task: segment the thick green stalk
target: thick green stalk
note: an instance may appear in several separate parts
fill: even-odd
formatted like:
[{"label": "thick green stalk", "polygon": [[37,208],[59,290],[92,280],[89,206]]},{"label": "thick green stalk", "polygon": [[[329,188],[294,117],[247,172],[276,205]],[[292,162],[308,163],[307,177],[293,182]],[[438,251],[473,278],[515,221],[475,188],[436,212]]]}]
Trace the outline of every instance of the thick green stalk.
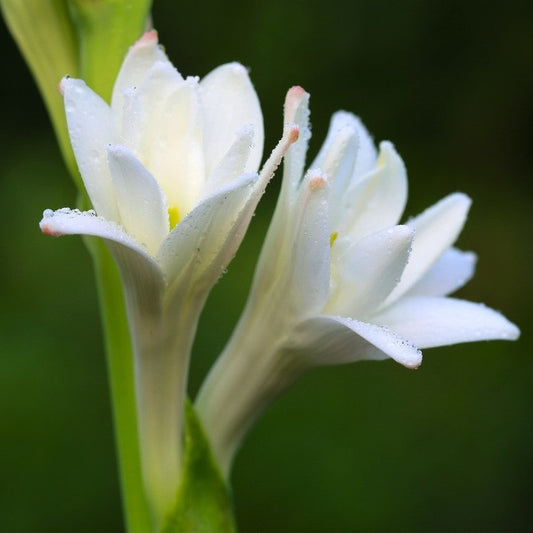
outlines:
[{"label": "thick green stalk", "polygon": [[[151,520],[145,494],[141,470],[135,390],[133,353],[120,275],[109,251],[101,240],[93,240],[90,246],[95,266],[108,362],[109,376],[124,513],[127,530],[131,533],[145,533],[151,531]],[[113,85],[128,48],[142,35],[151,6],[151,0],[67,0],[78,36],[80,77],[105,100],[110,101]]]}]

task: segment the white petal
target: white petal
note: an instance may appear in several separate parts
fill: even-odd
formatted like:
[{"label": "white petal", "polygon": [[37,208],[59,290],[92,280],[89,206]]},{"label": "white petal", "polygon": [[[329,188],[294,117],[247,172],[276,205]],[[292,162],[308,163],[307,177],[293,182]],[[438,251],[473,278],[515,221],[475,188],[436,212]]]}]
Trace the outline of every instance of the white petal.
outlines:
[{"label": "white petal", "polygon": [[112,107],[115,112],[121,114],[124,106],[124,94],[127,89],[133,88],[137,88],[145,78],[150,70],[157,62],[170,63],[166,55],[159,46],[156,32],[150,31],[143,35],[130,49],[124,60],[114,86],[112,98]]},{"label": "white petal", "polygon": [[318,167],[325,171],[326,160],[332,149],[332,145],[338,142],[337,137],[342,130],[347,129],[352,131],[355,138],[356,151],[351,154],[355,159],[352,165],[352,170],[351,181],[355,183],[361,179],[365,174],[373,170],[376,164],[377,154],[373,140],[359,118],[353,114],[343,111],[338,111],[332,116],[327,136],[318,154],[311,167]]},{"label": "white petal", "polygon": [[252,126],[243,126],[236,134],[234,142],[231,146],[215,169],[212,175],[208,180],[205,185],[203,196],[205,196],[228,184],[233,180],[241,175],[245,172],[246,163],[249,157],[250,149],[253,143],[254,132]]},{"label": "white petal", "polygon": [[330,221],[333,232],[338,229],[339,220],[342,215],[342,203],[354,171],[358,148],[357,128],[355,122],[355,117],[347,113],[336,113],[333,117],[328,136],[311,168],[318,168],[325,173],[331,188],[330,195]]},{"label": "white petal", "polygon": [[262,156],[264,137],[262,115],[258,98],[248,76],[246,69],[238,63],[232,63],[218,67],[200,81],[201,96],[205,114],[205,131],[206,167],[207,175],[211,175],[214,169],[228,150],[234,138],[235,133],[243,126],[252,125],[254,129],[254,142],[246,168],[246,172],[254,172],[258,169]]},{"label": "white petal", "polygon": [[259,175],[253,174],[244,174],[200,203],[172,230],[158,252],[158,260],[171,283],[181,280],[186,280],[191,277],[200,278],[208,289],[222,273],[225,267],[233,257],[244,236],[257,205],[268,183],[286,151],[298,138],[298,128],[294,126],[286,126],[281,139],[264,165]]},{"label": "white petal", "polygon": [[324,177],[310,173],[302,183],[290,223],[292,227],[286,228],[289,239],[284,248],[279,247],[279,239],[277,249],[268,248],[267,253],[272,257],[265,256],[265,260],[277,262],[282,270],[279,274],[280,280],[285,280],[286,286],[282,287],[279,280],[276,287],[270,289],[278,291],[283,305],[288,307],[287,311],[294,316],[304,317],[318,314],[323,307],[329,294],[330,272],[330,232],[328,220],[328,191],[327,182]]},{"label": "white petal", "polygon": [[435,347],[465,342],[497,339],[508,340],[515,340],[519,335],[519,329],[499,313],[481,304],[450,298],[415,296],[411,297],[407,296],[373,318],[373,320],[394,330],[421,348]]},{"label": "white petal", "polygon": [[407,225],[416,231],[409,262],[400,282],[387,300],[386,305],[390,304],[408,291],[435,263],[441,256],[456,240],[466,220],[471,201],[467,196],[461,193],[455,193],[446,197],[407,223]]},{"label": "white petal", "polygon": [[125,248],[137,255],[151,268],[160,272],[160,276],[162,277],[159,267],[145,247],[124,231],[124,229],[117,224],[95,215],[93,211],[82,212],[78,210],[72,210],[68,208],[65,208],[54,211],[50,210],[45,210],[42,219],[39,224],[42,232],[47,235],[56,236],[80,234],[101,237],[118,249]]},{"label": "white petal", "polygon": [[335,316],[319,316],[305,321],[298,325],[295,330],[292,339],[295,343],[288,348],[295,351],[315,365],[343,364],[363,360],[381,360],[389,357],[409,368],[416,368],[421,364],[422,356],[421,352],[410,343],[391,330],[372,324]]},{"label": "white petal", "polygon": [[355,123],[357,128],[358,142],[358,150],[356,162],[353,174],[353,180],[357,181],[369,172],[373,170],[376,164],[377,156],[377,151],[373,140],[361,120],[357,117],[355,117]]},{"label": "white petal", "polygon": [[203,135],[198,86],[196,80],[189,78],[162,101],[161,114],[156,122],[156,115],[149,118],[148,134],[146,138],[144,164],[152,173],[167,196],[169,207],[176,206],[182,219],[198,202],[206,177],[204,163]]},{"label": "white petal", "polygon": [[[327,168],[339,158],[338,150],[334,146],[339,144],[339,136],[344,131],[349,132],[354,138],[357,134],[357,118],[349,112],[339,111],[332,116],[326,138],[310,168],[319,168],[325,172]],[[355,160],[355,154],[354,152],[352,155]],[[327,177],[331,180],[331,175]]]},{"label": "white petal", "polygon": [[[294,124],[285,124],[282,137],[264,164],[259,174],[259,179],[256,186],[256,205],[264,192],[268,183],[273,176],[279,165],[284,157],[290,149],[292,145],[298,141],[299,137],[299,127]],[[282,194],[279,198],[276,207],[276,212],[281,211],[285,215],[278,217],[278,222],[287,215],[289,214],[288,203],[289,200],[288,195]]]},{"label": "white petal", "polygon": [[284,158],[284,165],[282,189],[281,196],[287,196],[287,202],[291,201],[303,177],[308,144],[311,134],[309,120],[309,94],[302,88],[298,86],[290,88],[286,96],[284,108],[284,124],[296,124],[299,130],[299,139],[289,149]]},{"label": "white petal", "polygon": [[248,207],[258,175],[244,175],[227,187],[220,190],[195,207],[170,233],[162,244],[158,254],[158,261],[171,284],[180,279],[180,283],[191,283],[191,278],[204,280],[207,289],[216,281],[232,258],[243,237],[253,213]]},{"label": "white petal", "polygon": [[444,296],[454,292],[466,284],[473,277],[477,256],[472,252],[467,252],[461,251],[455,248],[451,248],[446,251],[427,273],[410,289],[408,295],[435,296]]},{"label": "white petal", "polygon": [[326,314],[336,314],[355,317],[363,317],[372,310],[378,307],[397,284],[407,263],[414,232],[406,226],[396,226],[368,236],[351,245],[341,241],[334,243],[332,252],[333,284],[331,295],[325,310]]},{"label": "white petal", "polygon": [[94,212],[83,212],[66,208],[55,211],[46,210],[40,223],[40,228],[44,234],[55,236],[78,234],[101,237],[106,241],[117,264],[123,281],[128,314],[134,343],[138,350],[142,350],[143,334],[151,335],[146,330],[146,323],[143,319],[144,316],[154,316],[159,314],[165,286],[164,276],[159,266],[145,248],[123,230],[120,226],[95,215]]},{"label": "white petal", "polygon": [[117,202],[122,224],[132,236],[145,246],[151,254],[155,255],[162,241],[169,231],[168,214],[164,196],[157,182],[144,166],[135,158],[131,152],[120,146],[113,146],[108,148],[109,164],[117,195]]},{"label": "white petal", "polygon": [[113,185],[108,167],[106,151],[108,144],[112,142],[114,135],[111,111],[108,105],[81,80],[69,78],[64,78],[61,83],[61,88],[64,98],[66,115],[70,139],[79,169],[89,196],[94,207],[98,214],[110,220],[118,220],[118,216]]},{"label": "white petal", "polygon": [[360,180],[355,180],[343,196],[341,207],[342,211],[338,229],[340,235],[350,236],[354,241],[367,235],[397,224],[403,212],[407,197],[407,179],[405,167],[401,158],[390,142],[381,142],[380,147],[380,154],[376,163],[375,169]]},{"label": "white petal", "polygon": [[154,143],[153,138],[160,130],[161,123],[167,119],[167,110],[169,97],[186,83],[169,61],[156,61],[134,87],[129,87],[124,90],[121,101],[122,109],[113,109],[114,116],[120,136],[120,142],[134,152],[143,162],[149,156],[149,152]]}]

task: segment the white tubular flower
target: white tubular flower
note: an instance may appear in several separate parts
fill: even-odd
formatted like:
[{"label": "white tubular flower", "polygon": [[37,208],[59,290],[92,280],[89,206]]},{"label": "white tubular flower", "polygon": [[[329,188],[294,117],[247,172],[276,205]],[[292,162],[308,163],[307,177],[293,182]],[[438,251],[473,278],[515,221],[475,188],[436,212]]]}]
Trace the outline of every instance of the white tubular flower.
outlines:
[{"label": "white tubular flower", "polygon": [[411,369],[418,367],[422,359],[421,348],[488,339],[517,339],[518,328],[500,314],[482,305],[447,297],[471,278],[475,262],[474,254],[451,248],[465,221],[470,201],[463,193],[452,194],[404,225],[397,225],[406,204],[407,182],[404,164],[391,143],[381,142],[378,154],[370,136],[357,117],[343,111],[333,116],[327,138],[310,170],[303,176],[309,132],[308,94],[297,86],[289,91],[285,106],[285,121],[299,124],[301,136],[285,157],[282,190],[256,271],[249,300],[236,330],[201,390],[197,402],[199,412],[223,471],[228,473],[235,450],[244,434],[261,411],[308,369],[314,366],[391,358]]},{"label": "white tubular flower", "polygon": [[148,32],[129,50],[116,81],[110,107],[81,80],[66,78],[61,82],[70,137],[81,175],[95,211],[85,212],[67,209],[45,211],[40,227],[46,235],[80,234],[93,235],[105,239],[118,265],[122,277],[134,348],[142,463],[147,493],[156,517],[160,518],[174,501],[179,481],[182,415],[189,355],[199,314],[209,291],[235,253],[266,185],[289,145],[298,138],[297,126],[286,126],[282,139],[258,175],[257,171],[262,157],[263,123],[260,105],[245,68],[237,63],[220,66],[201,80],[181,77],[159,46],[155,32]]}]

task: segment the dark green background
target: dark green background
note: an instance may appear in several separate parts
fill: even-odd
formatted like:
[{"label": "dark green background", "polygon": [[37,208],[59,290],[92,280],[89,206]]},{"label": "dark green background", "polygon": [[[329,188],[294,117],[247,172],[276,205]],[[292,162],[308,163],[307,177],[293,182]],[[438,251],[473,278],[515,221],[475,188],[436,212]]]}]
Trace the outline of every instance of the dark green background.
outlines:
[{"label": "dark green background", "polygon": [[[203,75],[220,63],[237,60],[248,66],[264,110],[268,152],[280,134],[283,96],[289,86],[300,83],[312,94],[313,152],[325,135],[330,114],[341,107],[359,114],[377,140],[392,139],[407,165],[411,190],[406,216],[414,215],[448,193],[461,189],[475,200],[459,245],[479,254],[477,276],[459,295],[500,309],[523,330],[519,343],[490,342],[427,350],[422,368],[411,372],[391,361],[322,369],[306,377],[263,417],[245,443],[234,467],[234,498],[241,532],[452,531],[527,531],[530,527],[533,441],[531,332],[531,138],[533,79],[533,4],[528,1],[486,2],[461,0],[349,1],[270,0],[266,2],[180,2],[155,0],[154,23],[171,59],[183,74]],[[1,25],[2,64],[0,150],[1,323],[0,334],[0,530],[7,532],[101,532],[122,530],[105,364],[91,264],[80,238],[53,239],[41,236],[37,224],[43,209],[74,205],[76,195],[63,166],[35,86],[5,28]],[[195,391],[239,314],[279,182],[277,177],[260,208],[242,250],[212,294],[202,320],[192,367],[191,394]]]}]

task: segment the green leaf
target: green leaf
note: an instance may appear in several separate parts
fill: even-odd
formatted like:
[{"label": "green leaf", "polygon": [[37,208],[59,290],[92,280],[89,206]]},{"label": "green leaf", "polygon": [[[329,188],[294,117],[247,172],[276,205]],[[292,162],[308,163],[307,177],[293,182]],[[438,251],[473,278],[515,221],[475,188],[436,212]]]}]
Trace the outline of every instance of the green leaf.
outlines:
[{"label": "green leaf", "polygon": [[0,0],[0,6],[7,25],[33,75],[44,101],[49,114],[64,158],[70,173],[79,189],[84,190],[76,165],[70,143],[66,124],[63,101],[58,91],[58,84],[66,74],[76,78],[79,74],[78,53],[78,42],[76,32],[70,17],[66,0]]},{"label": "green leaf", "polygon": [[81,78],[104,99],[109,103],[114,83],[125,55],[129,48],[142,34],[145,29],[151,6],[151,0],[67,0],[79,35],[80,51],[80,70]]},{"label": "green leaf", "polygon": [[182,480],[178,493],[176,506],[162,529],[162,533],[232,533],[236,531],[231,496],[229,489],[225,482],[211,453],[210,447],[193,406],[188,401],[185,410],[186,422]]}]

